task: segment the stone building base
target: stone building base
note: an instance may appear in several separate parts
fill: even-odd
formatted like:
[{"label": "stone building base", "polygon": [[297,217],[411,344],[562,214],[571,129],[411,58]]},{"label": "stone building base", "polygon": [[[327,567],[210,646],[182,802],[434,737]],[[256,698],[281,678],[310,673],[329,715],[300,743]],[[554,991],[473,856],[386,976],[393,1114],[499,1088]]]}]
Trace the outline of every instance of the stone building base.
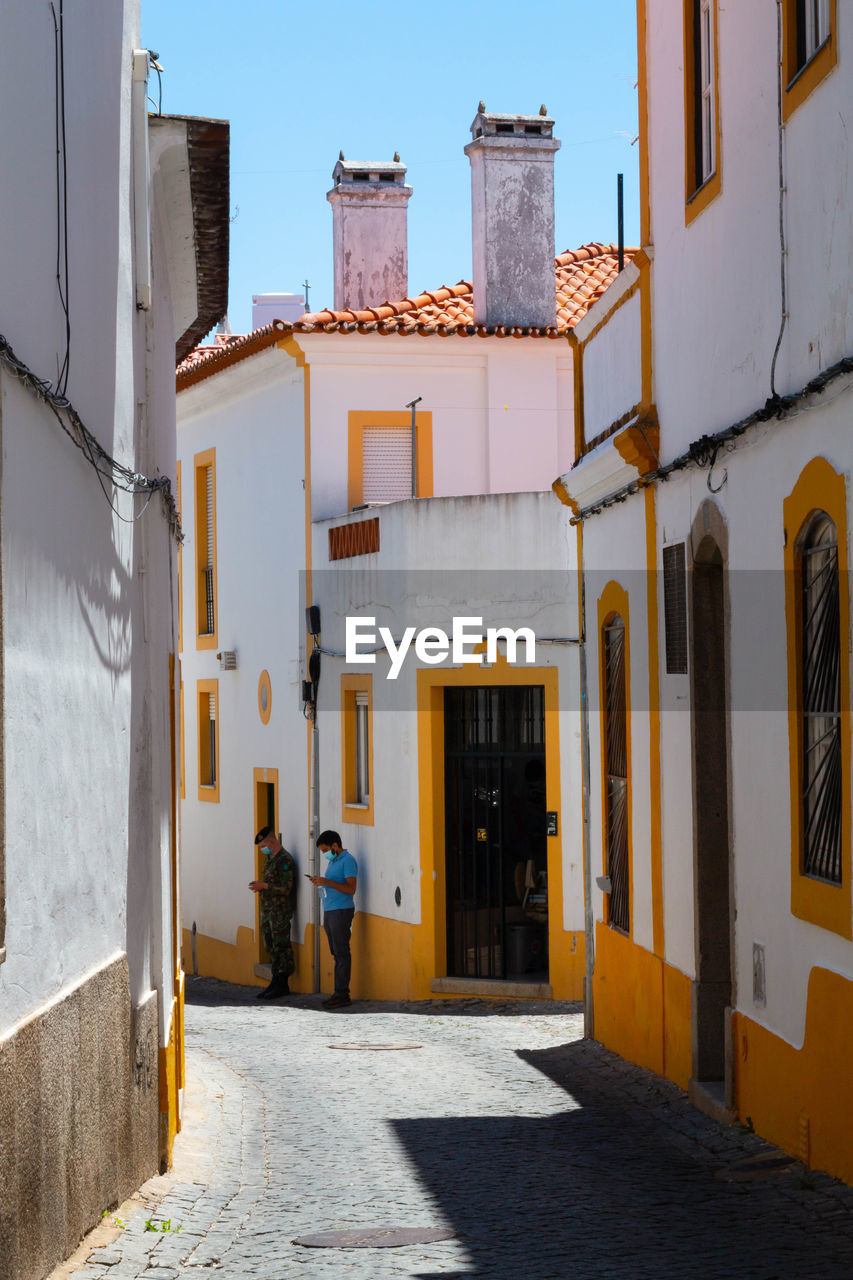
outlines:
[{"label": "stone building base", "polygon": [[82,1236],[99,1220],[103,1210],[118,1204],[159,1169],[158,999],[155,991],[137,1008],[131,1008],[127,959],[122,954],[17,1026],[0,1045],[0,1280],[40,1280],[75,1248]]}]

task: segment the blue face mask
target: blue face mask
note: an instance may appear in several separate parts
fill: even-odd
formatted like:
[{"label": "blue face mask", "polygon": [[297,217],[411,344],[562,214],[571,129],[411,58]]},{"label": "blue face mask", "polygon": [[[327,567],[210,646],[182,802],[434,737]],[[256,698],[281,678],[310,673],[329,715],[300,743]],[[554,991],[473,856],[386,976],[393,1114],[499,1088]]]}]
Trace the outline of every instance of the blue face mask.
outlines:
[{"label": "blue face mask", "polygon": [[269,846],[261,846],[261,852],[268,856],[273,852]]},{"label": "blue face mask", "polygon": [[326,860],[332,860],[336,856],[335,852],[331,850],[326,850],[328,851],[323,851],[323,855]]}]

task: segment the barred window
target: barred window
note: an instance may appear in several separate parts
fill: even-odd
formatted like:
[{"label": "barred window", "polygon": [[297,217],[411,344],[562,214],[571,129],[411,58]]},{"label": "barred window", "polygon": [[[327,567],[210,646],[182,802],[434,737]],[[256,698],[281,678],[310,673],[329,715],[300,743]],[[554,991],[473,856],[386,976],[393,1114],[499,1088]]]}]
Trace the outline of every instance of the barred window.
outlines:
[{"label": "barred window", "polygon": [[801,638],[802,847],[801,868],[804,875],[832,883],[841,883],[842,774],[840,666],[842,657],[837,536],[836,525],[825,512],[817,512],[811,519],[800,541],[801,582],[799,631]]},{"label": "barred window", "polygon": [[629,932],[628,781],[626,685],[625,674],[625,623],[617,613],[603,627],[604,715],[605,805],[605,835],[606,873],[610,881],[608,900],[608,922],[625,932]]}]

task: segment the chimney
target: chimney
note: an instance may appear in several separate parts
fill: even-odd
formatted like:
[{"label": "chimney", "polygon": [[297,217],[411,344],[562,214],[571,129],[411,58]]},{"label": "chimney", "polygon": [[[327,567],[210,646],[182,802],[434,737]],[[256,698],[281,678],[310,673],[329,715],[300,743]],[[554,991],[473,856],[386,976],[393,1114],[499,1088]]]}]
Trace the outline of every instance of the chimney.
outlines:
[{"label": "chimney", "polygon": [[553,157],[562,144],[553,137],[553,122],[543,106],[537,116],[488,114],[482,102],[471,127],[473,140],[464,148],[471,162],[472,204],[474,321],[479,324],[548,327],[556,324]]},{"label": "chimney", "polygon": [[333,210],[334,276],[334,308],[359,310],[388,301],[399,301],[407,295],[407,205],[413,189],[405,184],[406,168],[397,154],[392,162],[346,162],[342,152],[333,172],[334,187],[326,194]]}]

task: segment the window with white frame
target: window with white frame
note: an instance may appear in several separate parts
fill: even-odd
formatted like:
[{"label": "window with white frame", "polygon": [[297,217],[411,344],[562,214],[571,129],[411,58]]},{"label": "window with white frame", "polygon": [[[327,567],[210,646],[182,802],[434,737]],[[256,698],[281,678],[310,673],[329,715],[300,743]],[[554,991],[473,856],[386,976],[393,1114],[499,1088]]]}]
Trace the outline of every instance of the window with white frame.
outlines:
[{"label": "window with white frame", "polygon": [[798,67],[802,67],[809,61],[828,38],[830,31],[829,0],[798,0],[797,6],[798,46]]},{"label": "window with white frame", "polygon": [[369,805],[370,795],[369,756],[369,699],[366,691],[356,691],[355,699],[355,804]]},{"label": "window with white frame", "polygon": [[363,431],[362,442],[363,483],[362,492],[362,502],[389,502],[410,498],[413,492],[412,473],[412,433],[409,427],[374,427],[366,426]]}]

